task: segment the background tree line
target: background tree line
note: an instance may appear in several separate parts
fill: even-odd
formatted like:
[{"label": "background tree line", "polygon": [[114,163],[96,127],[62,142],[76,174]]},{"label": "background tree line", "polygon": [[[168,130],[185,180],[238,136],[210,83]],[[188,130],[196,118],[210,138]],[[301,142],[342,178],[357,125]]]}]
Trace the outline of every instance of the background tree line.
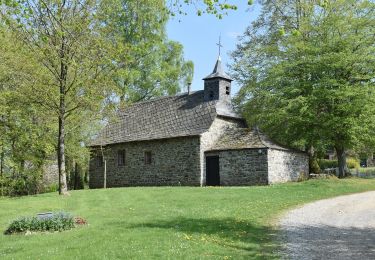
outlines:
[{"label": "background tree line", "polygon": [[[60,194],[67,193],[68,179],[73,180],[72,187],[77,187],[74,181],[78,172],[85,172],[89,153],[85,145],[105,119],[120,107],[129,103],[167,94],[175,94],[191,79],[193,71],[193,63],[184,60],[182,45],[168,39],[165,30],[166,23],[169,17],[165,2],[161,0],[146,1],[110,0],[97,1],[53,0],[21,0],[3,2],[0,11],[0,107],[0,175],[2,186],[13,187],[16,194],[38,193],[44,188],[40,186],[44,165],[57,154]],[[69,172],[74,172],[75,177],[67,178]]]}]

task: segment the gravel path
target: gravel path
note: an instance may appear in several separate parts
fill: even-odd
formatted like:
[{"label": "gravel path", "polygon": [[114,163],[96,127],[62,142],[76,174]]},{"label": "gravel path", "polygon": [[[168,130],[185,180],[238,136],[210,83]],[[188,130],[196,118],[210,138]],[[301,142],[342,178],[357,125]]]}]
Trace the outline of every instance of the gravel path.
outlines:
[{"label": "gravel path", "polygon": [[308,204],[287,213],[280,221],[281,235],[282,242],[285,246],[282,253],[283,259],[375,259],[375,191],[338,197],[331,199],[323,200]]}]

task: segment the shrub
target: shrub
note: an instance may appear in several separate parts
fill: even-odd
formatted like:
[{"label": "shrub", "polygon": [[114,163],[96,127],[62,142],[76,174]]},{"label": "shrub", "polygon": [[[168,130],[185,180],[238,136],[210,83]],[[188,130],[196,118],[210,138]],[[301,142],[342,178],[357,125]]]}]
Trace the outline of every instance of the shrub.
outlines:
[{"label": "shrub", "polygon": [[311,173],[319,174],[321,170],[320,166],[319,165],[318,160],[315,158],[310,158],[309,162],[309,166],[310,172]]},{"label": "shrub", "polygon": [[334,168],[338,167],[338,163],[337,160],[320,159],[319,158],[318,162],[320,169],[324,170],[325,169],[330,168]]},{"label": "shrub", "polygon": [[52,184],[44,186],[42,192],[44,193],[57,192],[58,190],[58,184]]},{"label": "shrub", "polygon": [[47,186],[43,185],[42,176],[40,172],[32,172],[31,171],[22,174],[18,174],[14,176],[5,175],[2,177],[0,177],[0,196],[9,196],[14,197],[19,196],[32,195],[41,193],[52,192],[56,192],[58,189],[58,184],[52,184]]},{"label": "shrub", "polygon": [[4,183],[6,188],[4,190],[4,195],[11,196],[17,196],[32,195],[40,193],[42,189],[42,180],[41,173],[37,171],[25,171],[25,173],[19,174],[18,174],[14,177],[9,177],[11,176],[4,177]]},{"label": "shrub", "polygon": [[75,222],[74,218],[71,214],[63,212],[57,212],[59,213],[54,213],[49,217],[22,217],[12,222],[4,233],[6,234],[23,233],[28,231],[33,232],[37,232],[37,231],[41,232],[46,231],[50,232],[57,231],[69,230],[75,227]]},{"label": "shrub", "polygon": [[[319,159],[318,162],[319,165],[322,170],[330,168],[337,168],[338,166],[338,162],[339,161],[335,160]],[[347,166],[350,169],[359,168],[360,166],[359,162],[357,159],[353,158],[349,158],[346,160]]]},{"label": "shrub", "polygon": [[356,169],[360,168],[360,164],[359,160],[358,160],[354,158],[349,158],[346,160],[347,166],[350,169]]}]

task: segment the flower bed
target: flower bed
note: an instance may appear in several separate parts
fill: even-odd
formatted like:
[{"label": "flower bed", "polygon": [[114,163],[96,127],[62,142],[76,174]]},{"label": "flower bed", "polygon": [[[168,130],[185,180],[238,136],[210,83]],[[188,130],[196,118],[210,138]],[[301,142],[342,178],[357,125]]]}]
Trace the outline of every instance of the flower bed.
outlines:
[{"label": "flower bed", "polygon": [[12,222],[4,233],[8,235],[13,234],[21,233],[46,232],[60,232],[66,230],[72,229],[78,225],[82,225],[87,224],[86,220],[79,217],[75,217],[69,213],[63,212],[57,212],[55,213],[50,212],[46,213],[41,213],[36,216],[28,217],[22,217]]}]

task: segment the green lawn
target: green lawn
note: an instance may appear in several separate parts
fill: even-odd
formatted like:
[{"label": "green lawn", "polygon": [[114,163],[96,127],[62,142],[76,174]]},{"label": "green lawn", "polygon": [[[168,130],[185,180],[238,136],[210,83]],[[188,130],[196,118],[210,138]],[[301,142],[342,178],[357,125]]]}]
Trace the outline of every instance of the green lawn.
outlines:
[{"label": "green lawn", "polygon": [[26,236],[22,235],[7,236],[0,234],[0,259],[178,259],[214,259],[277,258],[274,252],[277,245],[275,238],[276,229],[272,228],[272,223],[280,213],[296,205],[313,200],[344,194],[369,190],[375,190],[375,180],[353,179],[342,180],[312,180],[307,182],[258,187],[197,188],[189,187],[131,188],[75,191],[68,197],[60,197],[53,193],[43,195],[9,199],[0,198],[0,230],[4,231],[12,219],[24,215],[32,215],[39,212],[65,210],[86,218],[90,225],[59,233],[39,234]]}]

